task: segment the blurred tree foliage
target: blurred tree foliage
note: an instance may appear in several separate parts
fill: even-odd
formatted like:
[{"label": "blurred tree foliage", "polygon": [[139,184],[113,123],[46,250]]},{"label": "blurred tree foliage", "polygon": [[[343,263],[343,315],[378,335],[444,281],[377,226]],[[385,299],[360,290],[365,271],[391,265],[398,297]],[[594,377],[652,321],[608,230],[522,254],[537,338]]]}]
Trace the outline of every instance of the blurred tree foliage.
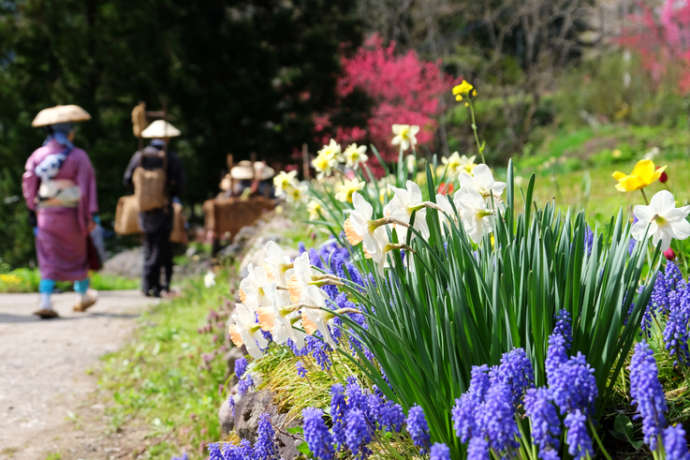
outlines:
[{"label": "blurred tree foliage", "polygon": [[191,2],[180,0],[16,0],[0,0],[0,219],[0,260],[15,266],[31,260],[33,250],[24,205],[13,197],[21,194],[20,179],[26,157],[42,142],[43,134],[29,125],[37,111],[52,104],[77,103],[91,113],[93,120],[78,126],[76,144],[88,151],[97,171],[101,216],[112,219],[117,198],[122,194],[121,174],[138,143],[132,133],[130,111],[142,99],[150,109],[167,108],[171,120],[184,134],[173,145],[185,163],[189,184],[185,200],[197,202],[215,193],[227,153],[235,153],[235,159],[248,158],[253,151],[260,158],[287,163],[293,150],[314,137],[312,115],[322,111],[334,101],[340,51],[347,53],[358,46],[362,35],[355,2],[348,0],[264,0]]}]

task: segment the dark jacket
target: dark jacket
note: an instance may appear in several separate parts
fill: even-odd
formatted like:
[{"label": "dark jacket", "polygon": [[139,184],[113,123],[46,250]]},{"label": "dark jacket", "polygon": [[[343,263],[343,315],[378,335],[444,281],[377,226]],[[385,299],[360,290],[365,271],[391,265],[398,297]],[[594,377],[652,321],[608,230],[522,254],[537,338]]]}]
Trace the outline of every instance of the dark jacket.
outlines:
[{"label": "dark jacket", "polygon": [[[140,224],[144,232],[148,233],[158,231],[163,225],[172,229],[172,198],[178,196],[183,193],[185,179],[181,162],[175,152],[168,151],[166,154],[166,161],[167,165],[166,172],[167,179],[166,184],[166,191],[169,205],[165,208],[151,210],[140,213]],[[134,189],[132,181],[134,172],[137,167],[141,165],[145,169],[154,169],[161,168],[163,164],[163,160],[159,155],[160,149],[150,145],[140,151],[136,151],[130,160],[123,178],[124,185],[130,190]]]}]

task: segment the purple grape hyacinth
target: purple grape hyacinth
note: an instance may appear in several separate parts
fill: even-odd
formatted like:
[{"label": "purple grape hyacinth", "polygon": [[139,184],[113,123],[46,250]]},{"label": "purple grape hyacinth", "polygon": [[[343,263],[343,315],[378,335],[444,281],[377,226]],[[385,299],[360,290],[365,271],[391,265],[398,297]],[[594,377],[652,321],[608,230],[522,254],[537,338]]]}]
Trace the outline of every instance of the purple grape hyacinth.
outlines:
[{"label": "purple grape hyacinth", "polygon": [[451,460],[450,453],[450,449],[444,444],[440,443],[436,443],[431,447],[429,460]]},{"label": "purple grape hyacinth", "polygon": [[636,344],[630,366],[630,392],[643,426],[644,440],[651,450],[655,450],[657,446],[657,439],[661,434],[666,422],[665,417],[667,406],[663,389],[658,379],[658,371],[653,352],[647,343],[643,341]]},{"label": "purple grape hyacinth", "polygon": [[257,460],[275,460],[277,457],[277,451],[274,440],[275,433],[271,424],[270,417],[266,412],[260,416],[257,431],[257,439],[254,445],[254,455]]},{"label": "purple grape hyacinth", "polygon": [[489,442],[490,447],[496,452],[505,452],[519,446],[516,440],[519,435],[518,429],[515,418],[515,410],[512,403],[512,396],[510,386],[499,383],[491,386],[487,392],[486,396],[486,400],[480,411],[480,428],[485,432]]},{"label": "purple grape hyacinth", "polygon": [[456,434],[463,442],[467,442],[472,438],[479,435],[479,426],[475,413],[484,400],[486,392],[489,386],[489,368],[488,365],[472,366],[470,385],[467,391],[460,398],[456,399],[455,404],[452,410],[452,418]]},{"label": "purple grape hyacinth", "polygon": [[365,417],[362,411],[358,409],[352,409],[345,415],[345,442],[349,450],[357,457],[362,459],[368,457],[370,451],[367,447],[372,438],[372,434]]},{"label": "purple grape hyacinth", "polygon": [[553,372],[549,381],[549,386],[553,400],[559,408],[562,414],[570,413],[576,410],[580,410],[586,414],[590,411],[598,394],[594,373],[594,369],[587,363],[585,357],[582,353],[578,352],[575,356],[571,357],[568,361],[561,365]]},{"label": "purple grape hyacinth", "polygon": [[510,387],[512,398],[512,404],[515,405],[519,402],[526,388],[532,385],[534,381],[534,375],[531,363],[523,348],[517,348],[502,355],[500,365],[498,366],[491,384],[502,383]]},{"label": "purple grape hyacinth", "polygon": [[663,433],[663,442],[667,460],[668,459],[681,460],[690,460],[690,454],[688,451],[688,446],[686,440],[686,435],[685,431],[681,425],[676,425],[674,426],[670,426],[665,429]]},{"label": "purple grape hyacinth", "polygon": [[312,408],[305,408],[302,413],[304,422],[303,427],[305,440],[315,458],[319,460],[330,460],[334,458],[333,440],[328,428],[323,419],[323,410]]},{"label": "purple grape hyacinth", "polygon": [[242,378],[248,366],[248,363],[246,358],[240,358],[235,361],[234,365],[234,369],[235,375],[238,379]]},{"label": "purple grape hyacinth", "polygon": [[429,428],[423,410],[420,406],[416,405],[410,408],[406,421],[407,425],[407,429],[415,445],[420,448],[420,453],[422,454],[426,453],[430,443]]},{"label": "purple grape hyacinth", "polygon": [[301,360],[296,362],[296,367],[298,376],[303,378],[307,376],[308,371],[305,367],[303,361],[302,362]]},{"label": "purple grape hyacinth", "polygon": [[470,441],[468,445],[467,454],[467,460],[485,460],[489,459],[489,445],[487,441],[482,437],[473,437]]},{"label": "purple grape hyacinth", "polygon": [[560,446],[560,422],[556,408],[551,400],[550,393],[546,388],[532,388],[527,391],[524,400],[525,411],[530,420],[531,426],[531,432],[533,441],[539,448],[541,457],[544,458],[550,451],[557,453]]},{"label": "purple grape hyacinth", "polygon": [[564,422],[567,430],[567,435],[566,440],[569,446],[568,451],[576,460],[580,460],[588,455],[591,457],[593,455],[592,442],[587,430],[586,423],[586,417],[578,408],[573,412],[569,413],[566,417]]}]

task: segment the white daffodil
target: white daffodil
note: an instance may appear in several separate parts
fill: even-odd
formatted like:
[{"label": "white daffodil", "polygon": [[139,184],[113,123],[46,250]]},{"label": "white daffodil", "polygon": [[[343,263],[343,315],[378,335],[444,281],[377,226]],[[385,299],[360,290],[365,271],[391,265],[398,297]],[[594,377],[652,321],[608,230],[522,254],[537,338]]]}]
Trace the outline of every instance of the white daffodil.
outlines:
[{"label": "white daffodil", "polygon": [[333,169],[337,166],[341,152],[341,146],[332,138],[328,144],[323,146],[318,152],[317,157],[312,160],[312,165],[318,173],[316,177],[320,179],[330,175]]},{"label": "white daffodil", "polygon": [[478,164],[473,170],[471,175],[465,171],[460,171],[460,186],[461,190],[476,193],[486,200],[490,203],[492,195],[495,203],[500,203],[502,193],[506,186],[505,182],[495,181],[490,168],[485,164]]},{"label": "white daffodil", "polygon": [[413,149],[417,143],[416,135],[420,130],[419,126],[403,124],[392,124],[392,133],[395,135],[392,140],[392,145],[398,145],[403,152],[411,148]]},{"label": "white daffodil", "polygon": [[204,277],[204,284],[206,288],[210,288],[216,285],[215,277],[215,273],[214,272],[209,270]]},{"label": "white daffodil", "polygon": [[308,302],[307,296],[307,289],[310,285],[312,283],[315,272],[311,265],[308,252],[304,252],[299,256],[294,259],[292,269],[286,274],[287,278],[287,285],[290,301],[295,304]]},{"label": "white daffodil", "polygon": [[286,197],[286,191],[293,187],[297,186],[298,183],[296,179],[297,171],[292,171],[288,172],[282,171],[272,179],[273,180],[275,191],[275,195],[282,198]]},{"label": "white daffodil", "polygon": [[348,146],[343,153],[346,162],[346,166],[353,168],[357,167],[360,163],[364,163],[369,159],[365,152],[367,148],[365,145],[359,146],[355,143]]},{"label": "white daffodil", "polygon": [[353,193],[357,192],[363,189],[366,184],[362,181],[355,177],[355,178],[349,180],[345,180],[340,184],[337,185],[335,189],[335,198],[342,202],[352,203],[352,197]]},{"label": "white daffodil", "polygon": [[[424,238],[428,238],[429,232],[426,220],[426,210],[423,206],[423,199],[421,191],[418,185],[414,182],[407,180],[405,189],[392,187],[394,195],[390,202],[384,208],[383,212],[385,217],[408,223],[413,212],[417,210],[415,215],[414,228],[421,233]],[[407,235],[407,227],[400,225],[394,225],[398,236],[399,242],[403,243]]]},{"label": "white daffodil", "polygon": [[363,250],[366,258],[371,259],[375,262],[376,266],[382,269],[385,267],[389,266],[386,254],[388,246],[390,242],[386,228],[382,226],[376,229],[365,237],[363,241]]},{"label": "white daffodil", "polygon": [[239,290],[240,301],[252,308],[257,308],[272,305],[272,300],[269,296],[269,291],[275,289],[276,280],[271,280],[263,267],[251,264],[248,268],[248,275],[240,281]]},{"label": "white daffodil", "polygon": [[272,340],[279,344],[285,345],[288,339],[292,340],[298,348],[304,347],[304,334],[293,328],[293,324],[301,318],[298,312],[293,306],[285,304],[279,304],[278,300],[274,306],[258,308],[257,312],[258,320],[263,330],[271,332]]},{"label": "white daffodil", "polygon": [[244,304],[239,303],[235,305],[235,310],[231,316],[228,328],[228,332],[233,343],[238,347],[244,345],[251,356],[256,359],[262,356],[261,348],[265,348],[268,344],[261,331],[260,325],[256,323],[255,311]]},{"label": "white daffodil", "polygon": [[453,200],[460,215],[460,219],[467,233],[474,242],[478,244],[485,235],[491,232],[492,228],[492,219],[495,213],[492,209],[490,204],[479,193],[460,190],[454,196]]},{"label": "white daffodil", "polygon": [[312,335],[318,330],[329,345],[335,349],[336,345],[327,323],[335,317],[333,314],[326,310],[322,310],[326,305],[325,301],[326,297],[322,290],[314,286],[309,286],[307,294],[309,302],[305,304],[309,306],[301,308],[301,317],[303,329],[308,335]]},{"label": "white daffodil", "polygon": [[447,158],[443,157],[442,162],[446,167],[449,174],[454,175],[459,174],[461,170],[471,175],[475,167],[478,166],[474,162],[475,156],[469,157],[465,155],[460,156],[458,152],[456,151]]},{"label": "white daffodil", "polygon": [[352,201],[354,208],[350,213],[344,224],[344,232],[350,244],[354,246],[360,243],[369,232],[369,228],[373,213],[373,209],[370,203],[365,200],[359,193],[354,192],[352,196]]},{"label": "white daffodil", "polygon": [[638,241],[643,240],[646,231],[647,238],[651,238],[654,245],[661,241],[661,250],[665,252],[670,246],[672,239],[684,240],[690,235],[690,223],[686,220],[690,210],[690,204],[676,209],[674,196],[668,190],[663,190],[656,193],[651,199],[649,205],[636,205],[633,209],[633,214],[638,220],[633,224],[631,231],[633,238]]},{"label": "white daffodil", "polygon": [[320,202],[316,200],[311,200],[307,205],[307,209],[309,213],[309,219],[312,220],[320,219],[323,212],[323,208]]},{"label": "white daffodil", "polygon": [[305,198],[307,191],[307,185],[303,183],[298,183],[293,186],[289,187],[286,191],[286,196],[290,202],[297,203],[302,202]]},{"label": "white daffodil", "polygon": [[263,253],[262,266],[266,275],[267,280],[280,286],[285,287],[287,282],[286,273],[292,266],[291,258],[275,241],[269,241],[262,249]]}]

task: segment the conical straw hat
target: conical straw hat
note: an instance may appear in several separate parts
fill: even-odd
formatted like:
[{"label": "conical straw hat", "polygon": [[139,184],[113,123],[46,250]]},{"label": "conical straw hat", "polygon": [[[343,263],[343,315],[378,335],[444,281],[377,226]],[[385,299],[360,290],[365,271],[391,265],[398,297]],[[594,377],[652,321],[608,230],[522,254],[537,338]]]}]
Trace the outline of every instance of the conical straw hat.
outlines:
[{"label": "conical straw hat", "polygon": [[233,179],[240,180],[254,179],[254,171],[252,167],[252,163],[247,160],[243,160],[231,169],[230,174]]},{"label": "conical straw hat", "polygon": [[254,168],[256,172],[257,178],[259,180],[266,180],[272,178],[275,174],[275,170],[262,161],[258,161],[254,163]]},{"label": "conical straw hat", "polygon": [[41,110],[36,116],[32,122],[32,127],[38,127],[47,126],[60,123],[73,122],[78,122],[90,120],[91,116],[82,108],[76,105],[59,105]]},{"label": "conical straw hat", "polygon": [[141,137],[146,138],[170,138],[180,136],[181,132],[170,123],[164,120],[157,120],[153,122],[141,132]]}]

